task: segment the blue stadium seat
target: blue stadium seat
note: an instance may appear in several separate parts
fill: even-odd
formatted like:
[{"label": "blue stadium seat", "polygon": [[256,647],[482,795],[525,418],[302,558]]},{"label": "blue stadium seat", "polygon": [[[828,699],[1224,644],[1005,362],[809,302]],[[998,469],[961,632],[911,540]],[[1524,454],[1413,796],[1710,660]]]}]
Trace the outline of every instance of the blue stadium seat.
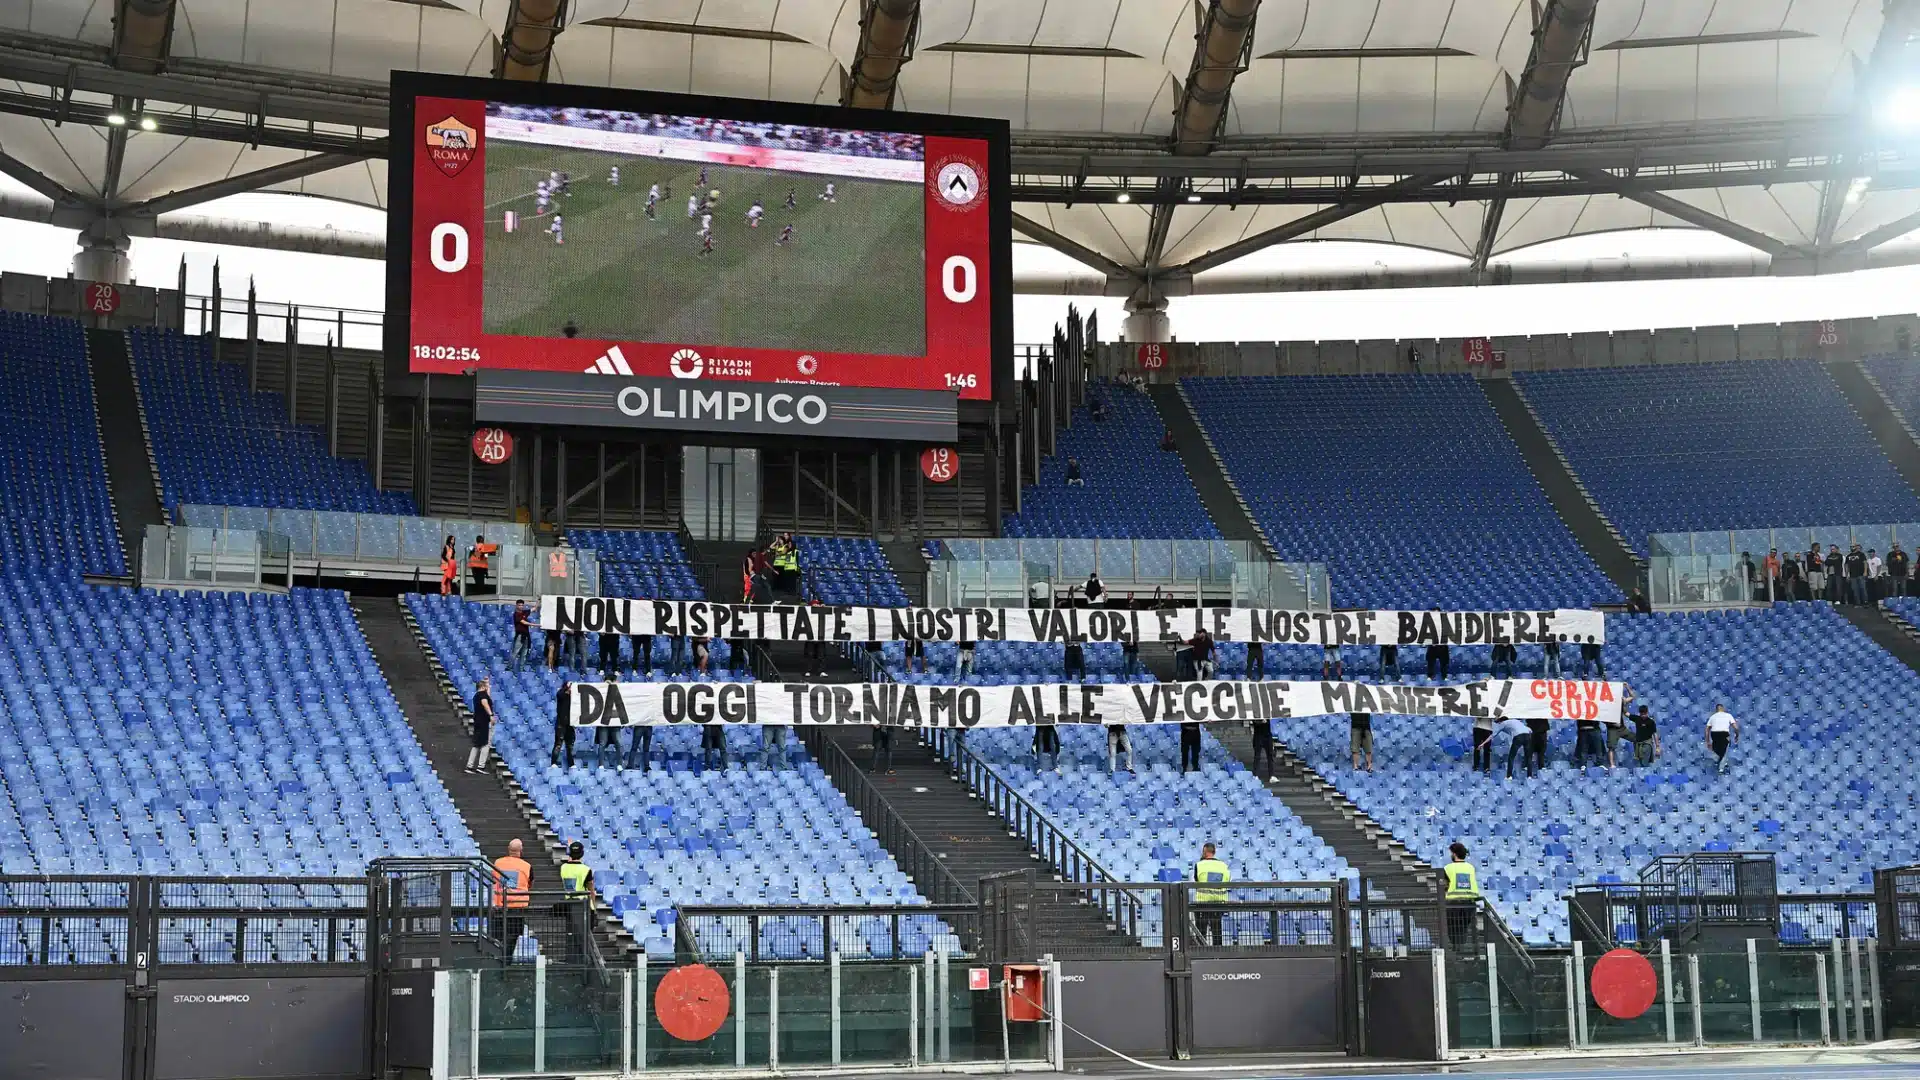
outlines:
[{"label": "blue stadium seat", "polygon": [[1646,555],[1651,533],[1920,522],[1920,499],[1905,483],[1819,360],[1789,359],[1516,373],[1519,387],[1591,495],[1634,550]]},{"label": "blue stadium seat", "polygon": [[155,461],[160,474],[163,502],[169,511],[182,504],[291,508],[410,516],[418,512],[410,493],[378,490],[364,461],[331,457],[322,429],[289,423],[282,394],[249,391],[243,366],[213,361],[208,340],[152,328],[134,328],[128,336]]},{"label": "blue stadium seat", "polygon": [[124,576],[128,570],[109,496],[84,334],[77,321],[0,310],[0,505],[6,509],[0,527],[0,569],[31,567],[77,579],[83,574]]},{"label": "blue stadium seat", "polygon": [[696,600],[705,598],[704,591],[687,558],[676,533],[605,529],[570,529],[566,533],[567,541],[577,547],[594,551],[601,561],[601,595],[644,599]]},{"label": "blue stadium seat", "polygon": [[210,593],[158,594],[80,585],[44,576],[0,578],[0,605],[36,617],[0,623],[0,778],[6,794],[0,819],[0,863],[14,873],[362,876],[370,860],[383,855],[477,855],[473,839],[414,739],[340,592],[297,589],[289,596]]},{"label": "blue stadium seat", "polygon": [[[1219,532],[1204,509],[1178,454],[1158,449],[1165,426],[1150,397],[1117,384],[1097,382],[1090,385],[1088,403],[1074,410],[1072,426],[1060,431],[1055,454],[1042,463],[1040,483],[1022,490],[1021,512],[1004,518],[1004,535],[1011,537],[1076,537],[1148,539],[1219,538]],[[1085,486],[1065,484],[1068,458],[1078,459]],[[1096,398],[1108,405],[1109,417],[1097,423],[1091,419],[1090,402]]]},{"label": "blue stadium seat", "polygon": [[1528,470],[1525,461],[1472,377],[1462,375],[1365,375],[1186,379],[1181,383],[1251,512],[1284,561],[1326,562],[1339,606],[1387,608],[1481,608],[1579,606],[1621,600],[1621,595],[1577,544]]},{"label": "blue stadium seat", "polygon": [[892,566],[877,541],[867,538],[795,536],[803,579],[803,599],[818,599],[824,604],[888,607],[908,607],[909,599]]}]

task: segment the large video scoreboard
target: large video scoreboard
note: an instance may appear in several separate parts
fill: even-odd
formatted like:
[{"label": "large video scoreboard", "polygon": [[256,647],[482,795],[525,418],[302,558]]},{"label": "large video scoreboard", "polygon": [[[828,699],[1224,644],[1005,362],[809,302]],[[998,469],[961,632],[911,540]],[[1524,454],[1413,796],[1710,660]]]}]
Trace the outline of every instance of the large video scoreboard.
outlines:
[{"label": "large video scoreboard", "polygon": [[[744,383],[912,391],[950,391],[963,400],[988,400],[1012,373],[1008,125],[998,121],[395,72],[393,79],[388,351],[418,373],[536,372],[577,376],[585,386],[606,378],[673,379],[691,390]],[[548,376],[537,379],[550,398],[569,383]]]}]

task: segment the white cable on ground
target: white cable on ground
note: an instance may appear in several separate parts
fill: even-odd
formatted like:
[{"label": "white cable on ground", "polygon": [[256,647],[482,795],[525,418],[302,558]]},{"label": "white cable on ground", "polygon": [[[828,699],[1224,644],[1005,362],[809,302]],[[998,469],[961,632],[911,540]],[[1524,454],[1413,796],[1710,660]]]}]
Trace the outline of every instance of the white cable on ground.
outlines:
[{"label": "white cable on ground", "polygon": [[1036,1009],[1051,1022],[1059,1023],[1062,1027],[1109,1054],[1142,1068],[1161,1072],[1182,1073],[1215,1073],[1237,1071],[1262,1071],[1272,1074],[1276,1068],[1275,1064],[1206,1066],[1170,1066],[1143,1061],[1108,1046],[1049,1013],[1043,1005],[1016,991],[1011,992]]}]

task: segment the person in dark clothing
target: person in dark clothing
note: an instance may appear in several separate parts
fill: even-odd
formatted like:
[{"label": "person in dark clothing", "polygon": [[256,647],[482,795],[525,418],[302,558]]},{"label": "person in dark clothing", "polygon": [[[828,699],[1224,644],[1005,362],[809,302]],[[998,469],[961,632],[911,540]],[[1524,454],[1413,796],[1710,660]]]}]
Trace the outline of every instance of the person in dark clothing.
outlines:
[{"label": "person in dark clothing", "polygon": [[[606,766],[609,750],[615,766],[620,766],[621,757],[617,727],[607,726],[599,726],[594,729],[594,759],[596,764]],[[618,675],[617,668],[606,677],[608,682],[617,683]],[[609,693],[618,693],[618,686],[609,686]]]},{"label": "person in dark clothing", "polygon": [[1779,583],[1777,588],[1776,599],[1790,601],[1799,599],[1802,575],[1800,562],[1794,554],[1790,552],[1780,562]]},{"label": "person in dark clothing", "polygon": [[1514,664],[1518,654],[1515,646],[1504,642],[1497,642],[1492,646],[1489,672],[1490,678],[1500,678],[1502,667],[1506,670],[1506,677],[1510,679],[1514,677]]},{"label": "person in dark clothing", "polygon": [[1865,606],[1868,602],[1867,591],[1867,569],[1868,559],[1858,543],[1853,543],[1844,560],[1847,582],[1847,597],[1852,604]]},{"label": "person in dark clothing", "polygon": [[1532,718],[1527,721],[1528,733],[1527,751],[1524,758],[1528,778],[1535,776],[1537,771],[1544,770],[1550,722],[1547,718]]},{"label": "person in dark clothing", "polygon": [[1246,671],[1248,680],[1259,681],[1264,679],[1264,659],[1263,644],[1259,642],[1248,642],[1246,649]]},{"label": "person in dark clothing", "polygon": [[[1274,742],[1271,720],[1257,719],[1249,722],[1252,736],[1252,764],[1254,773],[1267,783],[1271,783],[1274,775]],[[1265,767],[1263,772],[1261,764],[1264,757]]]},{"label": "person in dark clothing", "polygon": [[1215,663],[1215,643],[1211,633],[1202,627],[1188,643],[1192,649],[1192,660],[1195,670],[1195,678],[1202,680],[1209,680],[1214,678],[1216,668]]},{"label": "person in dark clothing", "polygon": [[550,765],[557,765],[564,754],[568,769],[574,766],[573,730],[571,723],[571,683],[563,679],[556,698],[553,745],[550,757]]},{"label": "person in dark clothing", "polygon": [[750,658],[749,643],[747,638],[728,639],[729,650],[728,667],[728,672],[736,674],[746,670]]},{"label": "person in dark clothing", "polygon": [[1892,545],[1886,557],[1887,592],[1890,597],[1903,597],[1908,595],[1908,581],[1911,570],[1911,558],[1903,549],[1897,540]]},{"label": "person in dark clothing", "polygon": [[1084,486],[1085,484],[1080,465],[1076,457],[1069,457],[1066,467],[1065,482],[1067,486]]},{"label": "person in dark clothing", "polygon": [[1438,680],[1448,679],[1450,672],[1450,647],[1442,643],[1426,647],[1427,678]]},{"label": "person in dark clothing", "polygon": [[1472,726],[1472,770],[1478,772],[1490,772],[1492,764],[1494,731],[1493,720],[1489,715],[1474,718]]},{"label": "person in dark clothing", "polygon": [[1201,767],[1201,730],[1198,722],[1183,722],[1180,726],[1180,766],[1182,774],[1192,771],[1199,771]]},{"label": "person in dark clothing", "polygon": [[1052,724],[1041,724],[1034,727],[1033,748],[1036,758],[1036,770],[1059,772],[1060,741],[1057,730]]},{"label": "person in dark clothing", "polygon": [[549,671],[556,668],[562,663],[561,648],[561,632],[556,628],[547,628],[544,632],[543,654]]},{"label": "person in dark clothing", "polygon": [[1600,646],[1591,634],[1587,640],[1579,643],[1579,666],[1578,671],[1580,679],[1587,679],[1597,672],[1598,678],[1605,679],[1604,663],[1601,655]]},{"label": "person in dark clothing", "polygon": [[1562,668],[1561,661],[1561,643],[1558,637],[1550,637],[1543,645],[1543,655],[1541,673],[1542,678],[1557,679],[1561,677]]},{"label": "person in dark clothing", "polygon": [[1077,679],[1084,681],[1086,677],[1086,670],[1083,645],[1076,641],[1066,643],[1063,670],[1063,678],[1070,680]]},{"label": "person in dark clothing", "polygon": [[701,750],[703,767],[709,769],[713,768],[713,756],[717,753],[719,760],[719,768],[723,770],[728,767],[728,750],[725,738],[725,727],[720,724],[709,724],[702,727]]},{"label": "person in dark clothing", "polygon": [[917,671],[922,674],[926,673],[928,669],[924,640],[917,638],[909,638],[903,645],[905,670],[910,673]]},{"label": "person in dark clothing", "polygon": [[1816,543],[1810,546],[1803,561],[1803,568],[1807,585],[1806,600],[1819,600],[1824,595],[1826,580],[1826,568],[1821,550]]},{"label": "person in dark clothing", "polygon": [[587,669],[584,657],[584,629],[574,629],[567,632],[565,644],[566,655],[563,659],[563,666],[571,666],[576,673],[585,673]]},{"label": "person in dark clothing", "polygon": [[1575,749],[1572,763],[1574,768],[1578,769],[1590,764],[1606,766],[1607,760],[1604,738],[1599,720],[1582,718],[1576,721],[1576,736]]},{"label": "person in dark clothing", "polygon": [[894,732],[892,728],[884,724],[873,726],[872,737],[872,748],[873,758],[870,772],[883,772],[889,775],[894,775],[893,760],[893,744]]},{"label": "person in dark clothing", "polygon": [[1633,725],[1634,761],[1639,765],[1652,765],[1660,754],[1660,745],[1656,721],[1650,714],[1647,706],[1643,704],[1631,718]]},{"label": "person in dark clothing", "polygon": [[[1139,649],[1139,641],[1135,638],[1129,637],[1122,642],[1123,677],[1130,679],[1141,674],[1143,669]],[[966,654],[968,643],[962,642],[962,653]]]},{"label": "person in dark clothing", "polygon": [[599,636],[599,669],[604,679],[618,672],[619,666],[620,643],[618,633],[602,632]]},{"label": "person in dark clothing", "polygon": [[1605,680],[1607,676],[1604,659],[1604,644],[1597,641],[1597,636],[1590,635],[1587,643],[1591,650],[1591,656],[1595,674],[1598,679]]},{"label": "person in dark clothing", "polygon": [[516,600],[512,616],[512,643],[510,654],[509,670],[515,672],[521,671],[530,652],[531,640],[531,612],[524,600]]},{"label": "person in dark clothing", "polygon": [[1641,589],[1635,588],[1627,603],[1627,613],[1632,614],[1647,614],[1651,612],[1650,602]]},{"label": "person in dark clothing", "polygon": [[464,771],[469,774],[475,774],[484,770],[490,749],[492,729],[496,718],[490,691],[490,679],[484,676],[478,680],[472,702],[471,750]]},{"label": "person in dark clothing", "polygon": [[1369,773],[1373,772],[1373,736],[1371,728],[1371,714],[1366,712],[1352,712],[1350,718],[1350,746],[1353,768],[1357,771],[1363,769]]},{"label": "person in dark clothing", "polygon": [[1846,558],[1841,552],[1837,544],[1833,544],[1828,551],[1825,562],[1828,577],[1827,598],[1831,603],[1841,603],[1845,598],[1848,590],[1847,577]]},{"label": "person in dark clothing", "polygon": [[651,658],[653,634],[637,634],[632,636],[633,669],[636,674],[644,678],[651,674]]},{"label": "person in dark clothing", "polygon": [[1379,676],[1384,679],[1390,676],[1397,681],[1401,677],[1401,670],[1398,654],[1399,645],[1395,644],[1384,643],[1379,646]]},{"label": "person in dark clothing", "polygon": [[1106,595],[1106,587],[1096,573],[1090,573],[1083,587],[1083,593],[1089,606],[1098,606]]},{"label": "person in dark clothing", "polygon": [[654,731],[653,726],[643,724],[634,726],[631,743],[624,764],[625,768],[639,768],[643,773],[650,772],[650,757]]},{"label": "person in dark clothing", "polygon": [[1175,437],[1169,428],[1163,432],[1163,435],[1159,445],[1162,452],[1177,452],[1177,443]]}]

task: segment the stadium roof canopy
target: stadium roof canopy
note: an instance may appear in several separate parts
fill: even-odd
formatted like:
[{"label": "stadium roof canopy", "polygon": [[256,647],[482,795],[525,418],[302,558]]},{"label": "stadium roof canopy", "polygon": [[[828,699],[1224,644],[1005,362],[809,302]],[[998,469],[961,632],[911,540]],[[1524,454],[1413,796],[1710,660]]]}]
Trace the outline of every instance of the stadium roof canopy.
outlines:
[{"label": "stadium roof canopy", "polygon": [[151,234],[370,255],[376,240],[180,217],[192,205],[238,191],[268,188],[384,205],[386,72],[400,68],[1005,117],[1014,125],[1017,231],[1081,260],[1097,289],[1144,298],[1230,284],[1234,260],[1277,243],[1314,239],[1373,240],[1453,255],[1460,268],[1423,280],[1507,281],[1515,250],[1578,234],[1666,225],[1714,230],[1753,250],[1731,273],[1806,273],[1917,259],[1897,238],[1920,228],[1920,72],[1907,46],[1920,22],[1917,0],[647,0],[20,0],[0,5],[0,168],[45,196],[0,198],[0,212],[93,229],[100,236]]}]

